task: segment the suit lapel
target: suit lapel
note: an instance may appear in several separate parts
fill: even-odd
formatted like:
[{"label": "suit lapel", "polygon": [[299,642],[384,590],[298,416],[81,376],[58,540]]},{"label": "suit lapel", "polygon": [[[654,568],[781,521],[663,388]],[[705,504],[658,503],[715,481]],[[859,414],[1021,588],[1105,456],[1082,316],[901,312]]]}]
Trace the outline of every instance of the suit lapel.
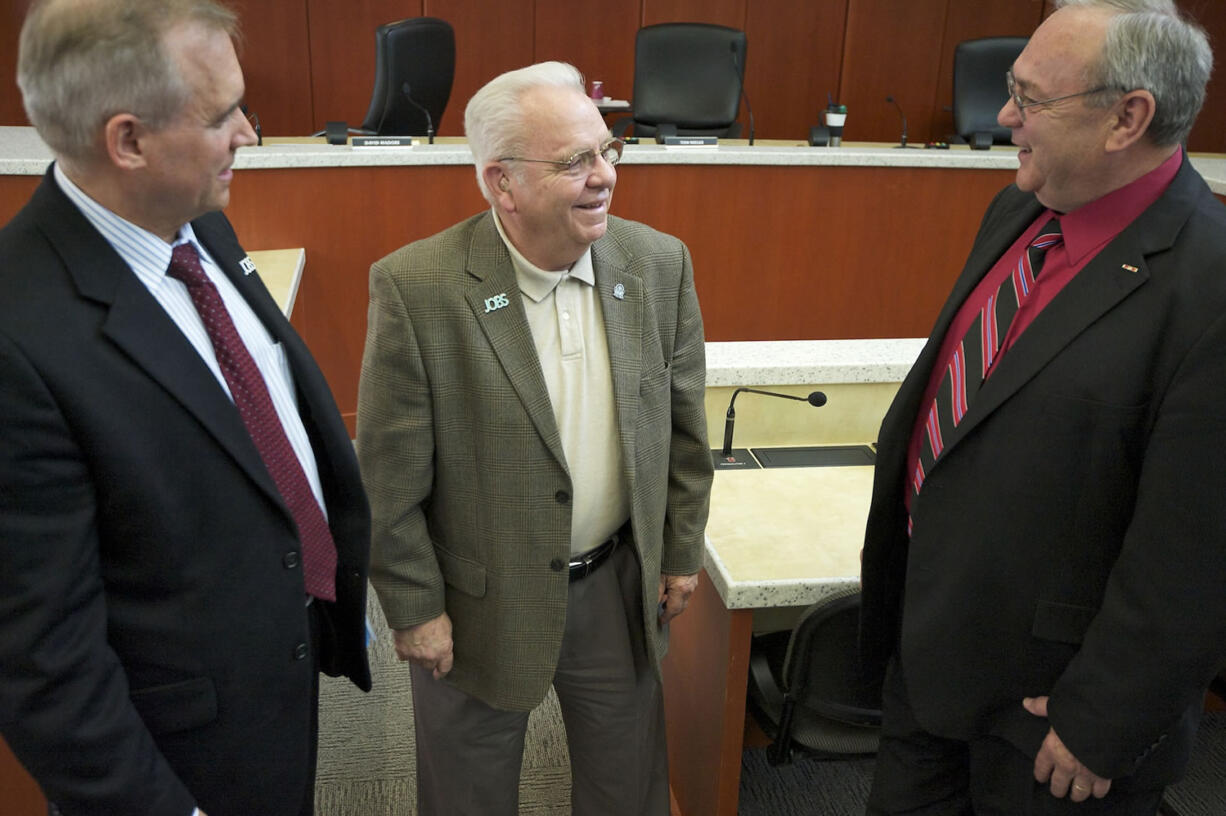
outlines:
[{"label": "suit lapel", "polygon": [[123,352],[183,405],[271,498],[279,504],[284,504],[235,408],[191,344],[123,260],[63,194],[49,175],[36,195],[43,206],[40,228],[60,255],[82,296],[102,303],[109,309],[101,330]]},{"label": "suit lapel", "polygon": [[468,252],[467,271],[480,281],[465,294],[476,321],[501,364],[505,374],[538,432],[550,451],[564,467],[566,461],[556,420],[510,257],[494,224],[492,215],[488,214],[475,225]]},{"label": "suit lapel", "polygon": [[[943,365],[946,361],[938,358],[943,342],[956,315],[972,292],[992,267],[1043,208],[1033,197],[1018,193],[1019,201],[1000,204],[1000,212],[992,211],[982,226],[962,271],[937,317],[928,339],[899,390],[899,395],[890,411],[890,433],[883,429],[881,449],[886,452],[899,449],[905,452],[918,414],[927,410],[927,405],[920,405],[935,367]],[[896,464],[901,471],[905,456],[900,456]],[[888,444],[892,438],[900,444]],[[951,442],[946,439],[946,450]]]},{"label": "suit lapel", "polygon": [[938,467],[953,447],[973,433],[974,429],[1028,382],[1090,326],[1102,318],[1150,279],[1146,257],[1171,246],[1195,205],[1197,186],[1204,186],[1185,158],[1179,173],[1166,192],[1087,264],[1043,310],[1001,359],[996,370],[981,387],[964,420],[946,440],[946,449],[933,468]]},{"label": "suit lapel", "polygon": [[[635,435],[639,405],[639,387],[642,370],[642,337],[644,329],[645,287],[641,277],[626,272],[626,259],[615,242],[605,239],[593,245],[593,264],[597,290],[600,300],[607,343],[613,390],[624,463],[629,471],[633,485]],[[609,230],[615,229],[614,223],[610,221]]]}]

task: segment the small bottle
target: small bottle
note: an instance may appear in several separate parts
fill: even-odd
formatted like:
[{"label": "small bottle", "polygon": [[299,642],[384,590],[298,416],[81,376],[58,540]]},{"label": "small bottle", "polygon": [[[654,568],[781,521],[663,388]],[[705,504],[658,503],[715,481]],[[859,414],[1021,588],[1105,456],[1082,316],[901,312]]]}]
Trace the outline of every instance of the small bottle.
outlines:
[{"label": "small bottle", "polygon": [[603,82],[599,80],[593,80],[590,84],[589,97],[594,101],[599,102],[604,99]]}]

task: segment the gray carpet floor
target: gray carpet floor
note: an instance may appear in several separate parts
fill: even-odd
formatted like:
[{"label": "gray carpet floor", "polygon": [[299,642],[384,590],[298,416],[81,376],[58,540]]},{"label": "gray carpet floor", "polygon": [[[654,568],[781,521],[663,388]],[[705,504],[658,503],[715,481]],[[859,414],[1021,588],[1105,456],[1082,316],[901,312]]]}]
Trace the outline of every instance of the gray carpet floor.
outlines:
[{"label": "gray carpet floor", "polygon": [[1226,712],[1206,713],[1203,718],[1190,764],[1185,778],[1167,790],[1163,811],[1174,816],[1226,816]]},{"label": "gray carpet floor", "polygon": [[[322,677],[320,696],[320,735],[316,807],[318,816],[415,816],[415,755],[409,672],[395,657],[391,638],[371,592],[370,618],[380,636],[370,649],[375,690],[364,695],[346,681]],[[748,749],[743,755],[739,816],[861,816],[872,778],[873,759],[821,761],[802,757],[789,766],[772,767],[765,759],[765,749]],[[570,776],[564,729],[553,693],[530,717],[520,789],[520,816],[569,816]],[[1167,798],[1180,816],[1226,816],[1226,713],[1206,715],[1187,780],[1169,790]]]},{"label": "gray carpet floor", "polygon": [[799,757],[789,765],[773,766],[768,763],[765,748],[752,748],[743,753],[738,816],[863,816],[871,783],[874,764],[873,758],[827,760]]},{"label": "gray carpet floor", "polygon": [[[372,590],[369,614],[378,636],[370,650],[374,689],[365,695],[345,680],[321,677],[319,758],[316,791],[317,816],[415,816],[415,756],[410,677],[407,665],[397,661],[389,632]],[[570,775],[564,728],[553,692],[530,717],[520,788],[520,816],[562,816],[569,813]]]}]

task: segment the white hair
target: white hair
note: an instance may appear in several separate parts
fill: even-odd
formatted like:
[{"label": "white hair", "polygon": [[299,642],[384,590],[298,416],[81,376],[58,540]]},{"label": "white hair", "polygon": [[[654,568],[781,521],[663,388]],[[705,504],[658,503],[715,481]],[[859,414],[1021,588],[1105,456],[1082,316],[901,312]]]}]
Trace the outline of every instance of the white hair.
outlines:
[{"label": "white hair", "polygon": [[478,184],[483,196],[492,203],[494,198],[483,177],[483,166],[489,161],[522,153],[529,138],[529,123],[525,119],[522,107],[522,97],[529,91],[541,88],[568,88],[583,94],[584,82],[582,74],[571,64],[555,61],[535,64],[499,75],[486,84],[473,95],[466,108],[464,121],[465,131],[474,160]]}]

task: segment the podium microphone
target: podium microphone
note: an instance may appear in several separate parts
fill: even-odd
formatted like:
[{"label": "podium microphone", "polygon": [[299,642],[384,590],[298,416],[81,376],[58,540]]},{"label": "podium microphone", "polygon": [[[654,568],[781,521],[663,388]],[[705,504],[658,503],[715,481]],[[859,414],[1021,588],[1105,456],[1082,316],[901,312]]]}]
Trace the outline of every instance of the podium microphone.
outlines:
[{"label": "podium microphone", "polygon": [[744,78],[741,71],[737,53],[737,47],[735,42],[730,42],[729,44],[735,73],[737,77],[740,91],[739,97],[744,99],[749,119],[749,134],[748,145],[753,147],[755,134],[754,119],[751,105],[744,86]]},{"label": "podium microphone", "polygon": [[906,117],[900,105],[894,96],[888,95],[884,100],[890,103],[893,103],[899,113],[902,124],[902,128],[900,144],[895,146],[897,148],[914,148],[914,145],[908,145],[908,129]]},{"label": "podium microphone", "polygon": [[726,416],[723,445],[720,456],[727,457],[732,456],[732,444],[735,415],[734,403],[739,393],[746,392],[799,401],[806,401],[814,407],[820,407],[826,404],[828,398],[822,391],[814,391],[806,396],[797,396],[743,387],[735,390],[730,401]]},{"label": "podium microphone", "polygon": [[430,111],[412,98],[410,91],[410,85],[406,80],[402,85],[401,89],[406,101],[419,110],[425,115],[427,123],[427,135],[429,144],[434,144],[434,130]]}]

